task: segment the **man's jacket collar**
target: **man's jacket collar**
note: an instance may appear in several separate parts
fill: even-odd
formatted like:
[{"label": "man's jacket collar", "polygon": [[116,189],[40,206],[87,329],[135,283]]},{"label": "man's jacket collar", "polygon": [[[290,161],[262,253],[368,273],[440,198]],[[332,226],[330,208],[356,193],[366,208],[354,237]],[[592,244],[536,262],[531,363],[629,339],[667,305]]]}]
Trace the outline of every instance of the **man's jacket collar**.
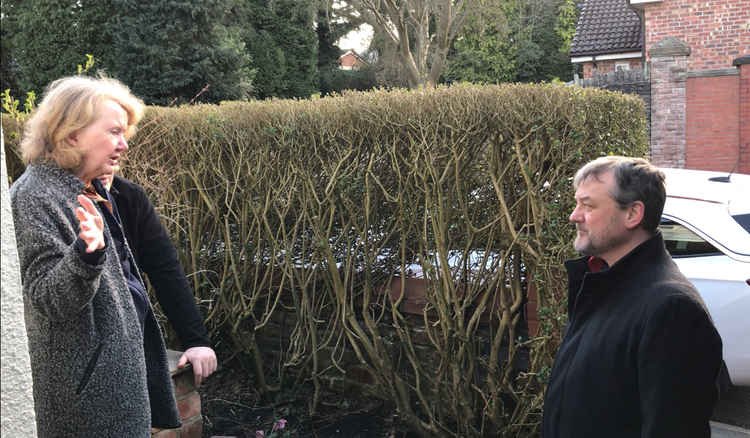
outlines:
[{"label": "man's jacket collar", "polygon": [[667,254],[665,248],[663,238],[659,230],[653,236],[636,247],[616,262],[608,269],[598,272],[590,272],[587,261],[590,257],[586,256],[566,261],[565,266],[568,273],[568,311],[571,312],[576,297],[585,280],[588,288],[589,282],[600,283],[609,286],[602,288],[602,295],[611,290],[613,285],[617,284],[635,273],[642,271],[642,266],[657,263]]}]

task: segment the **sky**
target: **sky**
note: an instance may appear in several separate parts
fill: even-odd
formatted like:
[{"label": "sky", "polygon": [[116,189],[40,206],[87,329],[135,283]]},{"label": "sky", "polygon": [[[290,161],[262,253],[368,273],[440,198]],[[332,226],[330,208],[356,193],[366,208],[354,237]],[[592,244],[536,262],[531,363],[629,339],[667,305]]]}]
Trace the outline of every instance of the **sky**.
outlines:
[{"label": "sky", "polygon": [[363,24],[356,30],[350,32],[338,41],[338,47],[345,51],[352,49],[361,55],[365,52],[373,36],[373,28],[367,24]]}]

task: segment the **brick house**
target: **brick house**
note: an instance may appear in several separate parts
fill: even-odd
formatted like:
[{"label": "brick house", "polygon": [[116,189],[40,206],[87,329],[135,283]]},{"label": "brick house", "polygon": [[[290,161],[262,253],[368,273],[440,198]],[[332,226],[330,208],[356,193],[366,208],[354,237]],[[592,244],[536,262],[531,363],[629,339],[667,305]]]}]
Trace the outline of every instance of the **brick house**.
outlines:
[{"label": "brick house", "polygon": [[581,11],[570,55],[573,63],[582,64],[584,80],[621,70],[643,70],[645,79],[650,82],[650,124],[652,161],[663,166],[750,173],[750,2],[746,0],[714,0],[702,2],[694,0],[586,0]]},{"label": "brick house", "polygon": [[618,70],[634,70],[643,68],[643,51],[641,22],[636,11],[627,4],[627,0],[588,0],[583,4],[570,54],[572,63],[583,65],[583,78],[592,78],[595,73],[605,74]]},{"label": "brick house", "polygon": [[368,64],[364,58],[363,58],[353,50],[348,50],[347,52],[340,56],[339,61],[340,66],[339,68],[343,70],[358,70],[362,67]]}]

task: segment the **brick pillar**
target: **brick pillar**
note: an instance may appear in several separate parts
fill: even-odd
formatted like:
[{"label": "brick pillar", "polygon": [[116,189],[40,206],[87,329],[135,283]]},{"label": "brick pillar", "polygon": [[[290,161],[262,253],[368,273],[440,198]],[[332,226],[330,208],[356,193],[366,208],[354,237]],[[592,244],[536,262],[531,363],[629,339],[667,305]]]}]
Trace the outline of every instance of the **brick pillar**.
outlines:
[{"label": "brick pillar", "polygon": [[651,160],[656,166],[684,168],[686,153],[686,101],[687,59],[691,51],[689,46],[685,43],[672,37],[667,37],[654,45],[649,51],[651,62]]},{"label": "brick pillar", "polygon": [[179,351],[167,350],[169,362],[170,372],[172,376],[173,387],[182,424],[181,429],[165,429],[161,430],[157,429],[152,430],[152,438],[201,438],[202,432],[202,425],[201,404],[200,395],[194,385],[194,375],[190,364],[182,368],[177,368],[176,364],[183,353]]},{"label": "brick pillar", "polygon": [[750,53],[734,60],[733,65],[737,67],[740,71],[739,90],[740,101],[739,116],[740,124],[739,163],[736,172],[746,174],[750,174]]}]

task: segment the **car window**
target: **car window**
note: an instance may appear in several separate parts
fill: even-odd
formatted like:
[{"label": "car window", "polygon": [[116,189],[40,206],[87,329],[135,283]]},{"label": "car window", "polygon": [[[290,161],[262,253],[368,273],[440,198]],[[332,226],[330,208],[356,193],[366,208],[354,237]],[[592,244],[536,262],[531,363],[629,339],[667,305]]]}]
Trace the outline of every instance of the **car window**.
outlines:
[{"label": "car window", "polygon": [[722,253],[711,244],[684,226],[671,220],[662,219],[659,229],[660,229],[667,249],[673,257],[690,257],[722,254]]},{"label": "car window", "polygon": [[737,214],[739,215],[734,215],[732,216],[735,221],[747,231],[750,232],[750,214]]}]

